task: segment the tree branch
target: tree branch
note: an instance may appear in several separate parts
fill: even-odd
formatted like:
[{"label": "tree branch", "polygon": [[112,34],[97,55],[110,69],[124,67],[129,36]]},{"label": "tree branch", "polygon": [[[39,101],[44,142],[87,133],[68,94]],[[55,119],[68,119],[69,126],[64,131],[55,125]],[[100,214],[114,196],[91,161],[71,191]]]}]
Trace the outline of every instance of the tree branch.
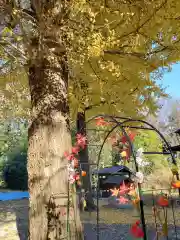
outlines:
[{"label": "tree branch", "polygon": [[145,58],[145,54],[136,52],[124,52],[120,50],[105,50],[104,53],[107,54],[121,55],[132,56],[144,59]]},{"label": "tree branch", "polygon": [[[95,107],[99,107],[107,103],[107,101],[105,100],[101,100],[100,102],[86,107],[85,110],[85,111],[90,110]],[[137,86],[135,89],[132,89],[134,90],[127,95],[130,96],[139,89],[138,88]],[[120,99],[119,99],[115,101],[111,101],[110,104],[111,105],[119,103]]]},{"label": "tree branch", "polygon": [[105,54],[123,55],[137,57],[143,60],[147,58],[149,56],[154,55],[159,53],[163,53],[163,51],[168,50],[175,50],[175,48],[171,46],[163,46],[165,45],[161,46],[161,47],[146,54],[142,53],[134,52],[124,52],[120,50],[105,50],[104,53]]},{"label": "tree branch", "polygon": [[[5,39],[4,39],[0,41],[0,44],[3,48],[3,44],[4,46],[5,44],[9,46],[9,47],[13,49],[18,53],[21,54],[19,55],[25,59],[23,60],[27,60],[27,59],[24,52],[22,51],[17,47],[9,41]],[[10,54],[7,50],[6,52]]]},{"label": "tree branch", "polygon": [[155,10],[150,16],[147,20],[146,20],[134,30],[133,30],[128,33],[122,35],[117,39],[121,39],[130,35],[134,33],[140,32],[138,31],[142,28],[143,28],[144,25],[148,23],[159,10],[163,7],[164,7],[164,6],[167,2],[167,0],[165,0],[159,7],[155,9]]}]

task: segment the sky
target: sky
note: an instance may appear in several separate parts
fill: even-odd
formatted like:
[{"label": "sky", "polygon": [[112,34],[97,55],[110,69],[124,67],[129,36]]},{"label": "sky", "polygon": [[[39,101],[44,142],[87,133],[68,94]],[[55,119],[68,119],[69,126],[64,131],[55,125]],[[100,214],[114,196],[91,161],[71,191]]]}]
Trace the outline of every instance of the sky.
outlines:
[{"label": "sky", "polygon": [[172,67],[172,71],[165,74],[161,83],[162,83],[163,87],[167,87],[166,92],[171,95],[173,99],[180,99],[180,63],[176,64],[175,63]]},{"label": "sky", "polygon": [[162,81],[160,81],[160,85],[161,83],[163,87],[166,87],[166,91],[171,97],[171,99],[163,99],[162,102],[160,101],[161,106],[162,104],[162,108],[159,113],[159,119],[161,119],[161,121],[166,121],[168,115],[171,111],[171,104],[177,100],[180,100],[180,63],[172,65],[172,69],[171,72],[167,72],[164,76]]}]

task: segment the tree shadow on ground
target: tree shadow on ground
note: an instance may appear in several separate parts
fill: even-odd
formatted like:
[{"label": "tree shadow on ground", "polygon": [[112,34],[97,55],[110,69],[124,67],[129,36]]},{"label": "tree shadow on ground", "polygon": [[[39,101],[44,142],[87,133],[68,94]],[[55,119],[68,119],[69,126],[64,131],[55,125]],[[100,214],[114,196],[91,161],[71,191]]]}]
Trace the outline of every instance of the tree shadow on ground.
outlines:
[{"label": "tree shadow on ground", "polygon": [[[99,210],[99,239],[102,240],[124,240],[131,239],[129,233],[129,229],[131,225],[138,219],[138,215],[134,216],[132,210],[124,209],[113,209],[105,206],[101,206]],[[16,216],[16,220],[14,215],[14,224],[16,222],[17,229],[20,240],[28,240],[28,219],[29,199],[22,199],[24,200],[8,201],[4,202],[3,205],[0,201],[1,218],[1,222],[6,223],[7,215],[10,213],[14,213]],[[97,212],[81,212],[81,217],[84,227],[84,231],[85,239],[88,240],[97,239],[97,234],[98,228],[96,223],[97,219]],[[154,222],[152,216],[152,201],[150,201],[150,195],[149,198],[146,194],[145,207],[145,216],[147,224],[148,234],[149,240],[155,239],[155,229]],[[175,235],[174,227],[170,222],[169,226],[169,236],[171,240],[176,240],[180,239],[180,210],[176,207],[175,211],[177,234],[179,235],[177,239]],[[171,213],[171,207],[169,207],[170,215]],[[6,239],[12,239],[11,237]]]},{"label": "tree shadow on ground", "polygon": [[28,224],[29,222],[28,217],[29,203],[29,199],[25,199],[21,200],[17,200],[21,202],[16,206],[13,208],[16,216],[16,225],[19,237],[19,240],[27,240],[28,238]]}]

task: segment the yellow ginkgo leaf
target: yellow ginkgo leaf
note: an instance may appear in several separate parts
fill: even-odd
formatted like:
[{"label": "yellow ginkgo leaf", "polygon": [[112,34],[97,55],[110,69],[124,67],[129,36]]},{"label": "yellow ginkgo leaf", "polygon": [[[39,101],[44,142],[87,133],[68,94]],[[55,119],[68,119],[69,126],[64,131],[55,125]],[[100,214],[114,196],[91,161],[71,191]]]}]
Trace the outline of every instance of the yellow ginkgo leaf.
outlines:
[{"label": "yellow ginkgo leaf", "polygon": [[84,200],[83,203],[83,207],[86,208],[87,204],[86,205],[86,200]]},{"label": "yellow ginkgo leaf", "polygon": [[121,152],[121,157],[126,157],[127,155],[126,151],[122,151],[124,152]]}]

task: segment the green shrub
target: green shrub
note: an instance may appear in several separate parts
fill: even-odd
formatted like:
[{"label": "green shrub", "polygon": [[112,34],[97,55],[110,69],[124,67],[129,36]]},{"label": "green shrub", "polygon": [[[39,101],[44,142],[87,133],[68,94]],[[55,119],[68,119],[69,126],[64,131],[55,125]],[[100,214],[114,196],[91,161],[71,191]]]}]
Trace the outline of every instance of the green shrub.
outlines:
[{"label": "green shrub", "polygon": [[7,188],[14,190],[27,190],[28,188],[28,183],[27,164],[27,150],[28,149],[24,148],[18,151],[14,152],[8,155],[8,160],[5,162],[3,170],[3,178]]}]

